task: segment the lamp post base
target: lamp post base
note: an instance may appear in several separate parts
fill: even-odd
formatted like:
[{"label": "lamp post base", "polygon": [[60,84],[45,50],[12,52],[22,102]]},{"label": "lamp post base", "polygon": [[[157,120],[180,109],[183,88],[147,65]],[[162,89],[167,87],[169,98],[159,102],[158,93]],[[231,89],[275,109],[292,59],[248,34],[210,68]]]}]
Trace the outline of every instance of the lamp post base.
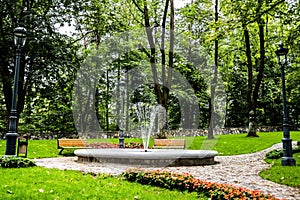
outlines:
[{"label": "lamp post base", "polygon": [[124,134],[123,130],[120,130],[119,137],[119,148],[124,148]]},{"label": "lamp post base", "polygon": [[283,146],[283,155],[282,160],[281,162],[282,166],[295,166],[296,164],[296,162],[292,155],[293,155],[292,145],[292,141],[289,137],[289,134],[288,137],[284,137],[282,140]]},{"label": "lamp post base", "polygon": [[296,162],[294,158],[292,157],[282,157],[282,158],[281,162],[282,166],[296,166]]},{"label": "lamp post base", "polygon": [[6,150],[5,155],[8,156],[16,156],[16,143],[18,135],[17,133],[7,133],[6,136]]}]

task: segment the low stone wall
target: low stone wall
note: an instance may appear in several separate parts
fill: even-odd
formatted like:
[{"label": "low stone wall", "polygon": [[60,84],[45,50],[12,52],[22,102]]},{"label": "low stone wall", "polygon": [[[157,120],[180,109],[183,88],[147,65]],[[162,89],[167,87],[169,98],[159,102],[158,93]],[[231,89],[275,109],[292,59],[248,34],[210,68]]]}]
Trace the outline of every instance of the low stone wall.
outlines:
[{"label": "low stone wall", "polygon": [[[175,136],[207,136],[208,134],[208,130],[206,129],[198,129],[196,130],[172,130],[168,131],[168,135]],[[246,127],[241,127],[237,128],[227,128],[215,129],[214,131],[214,135],[236,134],[240,134],[247,133],[248,128]],[[257,132],[273,132],[282,131],[282,127],[278,126],[273,126],[271,127],[257,127]]]},{"label": "low stone wall", "polygon": [[[119,131],[109,131],[107,132],[91,132],[83,134],[71,132],[72,133],[64,132],[59,132],[61,133],[54,132],[25,133],[29,136],[29,139],[34,140],[52,139],[63,138],[77,138],[81,137],[90,138],[119,138]],[[167,131],[167,135],[174,137],[175,136],[193,136],[191,137],[200,136],[204,136],[208,135],[208,129],[179,129],[177,130],[171,130]],[[247,127],[241,127],[237,128],[223,128],[214,130],[214,135],[234,134],[238,134],[247,133]],[[262,126],[257,128],[257,132],[275,132],[282,131],[282,126]],[[141,138],[141,132],[133,130],[135,131],[125,132],[124,135],[125,138]],[[290,130],[300,130],[300,127],[294,126],[290,126]],[[0,133],[0,139],[5,139],[5,133]],[[19,133],[19,135],[26,134],[24,133]]]}]

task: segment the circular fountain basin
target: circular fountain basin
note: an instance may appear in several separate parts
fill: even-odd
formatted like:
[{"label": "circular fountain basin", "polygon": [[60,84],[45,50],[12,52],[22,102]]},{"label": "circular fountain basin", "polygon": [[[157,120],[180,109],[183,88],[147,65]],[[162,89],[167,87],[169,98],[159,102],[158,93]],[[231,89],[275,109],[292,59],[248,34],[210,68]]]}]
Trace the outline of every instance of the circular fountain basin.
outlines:
[{"label": "circular fountain basin", "polygon": [[216,163],[214,158],[217,154],[217,151],[207,150],[189,150],[167,149],[150,149],[146,152],[142,149],[81,149],[74,152],[77,157],[79,162],[90,161],[88,162],[110,163],[123,164],[137,166],[160,166],[158,167],[167,166],[189,166],[210,165]]}]

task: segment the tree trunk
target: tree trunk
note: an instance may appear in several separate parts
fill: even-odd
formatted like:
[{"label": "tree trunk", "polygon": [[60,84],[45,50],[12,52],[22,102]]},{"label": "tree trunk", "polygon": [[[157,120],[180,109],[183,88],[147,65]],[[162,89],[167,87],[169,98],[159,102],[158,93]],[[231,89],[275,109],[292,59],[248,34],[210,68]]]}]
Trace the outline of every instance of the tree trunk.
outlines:
[{"label": "tree trunk", "polygon": [[[171,86],[172,76],[172,72],[174,64],[174,0],[170,0],[170,11],[171,9],[170,16],[170,41],[169,54],[169,58],[168,65],[169,63],[168,70],[168,79],[166,87],[164,87],[163,94],[163,105],[165,108],[167,113],[168,109],[168,105],[169,93]],[[166,125],[165,129],[168,129],[168,121],[167,123],[168,116],[166,120]],[[165,115],[167,116],[167,114]]]},{"label": "tree trunk", "polygon": [[[150,25],[149,14],[147,3],[147,1],[144,1],[144,11],[143,9],[145,27],[148,41],[150,48],[150,60],[153,77],[153,80],[155,85],[154,89],[157,100],[157,103],[162,105],[165,109],[167,114],[168,108],[169,90],[171,86],[172,74],[174,51],[174,0],[166,0],[164,10],[162,23],[161,44],[160,50],[161,54],[162,75],[163,87],[160,86],[158,80],[158,75],[156,61],[156,54],[154,38]],[[170,2],[170,41],[168,65],[168,70],[166,70],[166,61],[165,44],[165,40],[166,36],[165,35],[167,16],[169,5]],[[168,117],[166,117],[166,124],[164,130],[168,129],[167,125],[168,123],[167,121]]]},{"label": "tree trunk", "polygon": [[[166,0],[164,10],[162,23],[161,40],[161,49],[160,47],[161,54],[162,60],[161,58],[162,72],[162,79],[163,83],[162,94],[162,99],[158,100],[161,105],[165,108],[166,112],[166,121],[165,125],[162,130],[157,130],[161,132],[159,135],[161,135],[162,138],[166,138],[166,136],[165,132],[168,128],[168,119],[167,112],[168,108],[169,88],[169,81],[170,77],[168,76],[166,76],[166,64],[165,45],[165,40],[166,24],[167,14],[169,6],[169,0]],[[168,73],[168,75],[171,69],[169,64]],[[170,49],[169,53],[172,53],[170,52],[172,47],[170,47]],[[171,3],[171,8],[172,6],[172,1]],[[172,19],[170,23],[172,24]],[[170,58],[169,61],[170,63]]]},{"label": "tree trunk", "polygon": [[[214,122],[215,116],[215,111],[214,107],[215,101],[215,92],[217,83],[218,67],[218,39],[216,36],[215,43],[214,60],[213,79],[211,83],[211,92],[210,111],[210,116],[208,134],[208,139],[212,139],[214,138],[213,134],[215,126]],[[215,23],[219,22],[218,21],[218,0],[216,0],[215,3]],[[217,30],[216,31],[217,33]]]},{"label": "tree trunk", "polygon": [[154,89],[157,97],[158,102],[161,100],[162,96],[159,83],[158,82],[158,75],[156,65],[156,52],[154,39],[151,27],[150,26],[150,22],[148,9],[147,2],[148,1],[144,0],[144,20],[147,37],[150,48],[150,62],[153,76],[153,80],[155,85]]},{"label": "tree trunk", "polygon": [[246,26],[244,26],[244,32],[246,51],[247,62],[248,74],[248,93],[247,97],[248,101],[248,115],[249,113],[248,120],[249,118],[248,125],[248,134],[247,136],[255,137],[257,136],[256,131],[256,122],[255,124],[256,115],[255,111],[256,111],[256,102],[253,97],[253,70],[251,54],[250,39],[249,32]]},{"label": "tree trunk", "polygon": [[[257,133],[256,132],[256,110],[259,91],[263,77],[264,69],[264,65],[265,59],[264,61],[265,54],[264,43],[265,45],[264,36],[264,22],[261,15],[261,10],[263,2],[262,0],[258,0],[258,4],[256,10],[256,21],[258,25],[259,29],[260,59],[257,78],[253,90],[253,83],[252,62],[249,62],[249,57],[251,60],[251,52],[250,48],[249,35],[248,31],[245,32],[246,50],[248,62],[248,93],[249,113],[249,124],[248,137],[258,137]],[[248,29],[243,29],[246,30]]]}]

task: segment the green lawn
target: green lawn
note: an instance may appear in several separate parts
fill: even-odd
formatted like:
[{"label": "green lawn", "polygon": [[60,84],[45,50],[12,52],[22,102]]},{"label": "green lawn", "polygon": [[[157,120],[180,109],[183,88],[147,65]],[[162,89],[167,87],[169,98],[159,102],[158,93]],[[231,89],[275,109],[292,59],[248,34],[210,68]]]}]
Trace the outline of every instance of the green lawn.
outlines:
[{"label": "green lawn", "polygon": [[120,178],[105,176],[107,175],[94,176],[90,174],[83,174],[80,172],[70,170],[66,171],[53,169],[49,169],[38,167],[32,167],[28,168],[22,168],[14,169],[0,168],[0,177],[6,177],[1,179],[0,193],[1,199],[19,200],[20,199],[28,200],[35,199],[49,200],[58,199],[67,199],[74,200],[93,199],[97,200],[101,199],[108,200],[135,200],[171,200],[178,199],[182,200],[207,199],[203,197],[198,198],[196,193],[179,192],[141,184],[124,181]]},{"label": "green lawn", "polygon": [[[185,137],[187,144],[188,149],[210,149],[217,150],[219,155],[235,155],[256,152],[267,148],[273,145],[273,144],[280,143],[283,136],[283,132],[271,132],[269,133],[259,133],[257,138],[246,137],[246,134],[229,135],[225,135],[217,136],[212,140],[207,140],[206,137],[201,136],[199,137]],[[28,157],[33,158],[54,157],[58,156],[57,141],[55,140],[30,140],[28,146]],[[90,140],[89,143],[96,142],[105,142],[118,143],[118,138],[112,139]],[[294,140],[300,141],[300,132],[295,132],[291,131],[291,138]],[[0,140],[0,155],[4,155],[5,151],[5,140]],[[142,143],[142,140],[140,138],[136,138],[132,139],[126,138],[124,142],[138,142]],[[153,144],[153,138],[150,142],[150,146],[154,145]],[[63,151],[66,153],[68,151]]]},{"label": "green lawn", "polygon": [[281,158],[279,159],[265,159],[268,163],[272,164],[272,167],[268,169],[261,172],[260,176],[265,179],[270,180],[277,183],[295,187],[300,187],[300,153],[297,153],[293,154],[293,157],[296,161],[296,167],[294,166],[281,166]]},{"label": "green lawn", "polygon": [[[283,132],[261,132],[263,133],[258,133],[259,137],[246,137],[247,134],[239,134],[221,135],[215,136],[215,139],[211,140],[206,140],[207,136],[191,137],[182,137],[186,140],[186,144],[189,149],[193,150],[202,149],[210,149],[218,151],[218,155],[236,155],[257,152],[272,146],[277,143],[281,143],[281,140],[283,136]],[[292,131],[290,134],[292,139],[299,141],[300,139],[300,132]],[[125,142],[142,142],[142,139],[125,139]],[[113,143],[118,143],[118,139],[109,139],[107,140],[101,140],[106,141]],[[149,143],[150,148],[153,144],[153,138]]]},{"label": "green lawn", "polygon": [[[57,141],[55,140],[29,140],[28,145],[28,158],[41,158],[52,157],[56,157],[58,156]],[[4,155],[5,153],[6,142],[5,140],[1,140],[0,143],[0,155]]]},{"label": "green lawn", "polygon": [[[246,134],[228,135],[223,135],[217,136],[212,140],[206,140],[205,137],[201,137],[189,138],[190,142],[189,149],[210,149],[218,151],[218,155],[222,156],[223,155],[236,155],[250,153],[257,152],[272,146],[277,143],[281,143],[281,140],[283,136],[283,132],[267,132],[269,133],[261,132],[263,133],[258,133],[259,137],[246,137]],[[292,131],[290,134],[292,139],[296,141],[300,141],[300,132]]]},{"label": "green lawn", "polygon": [[[17,169],[8,169],[0,168],[0,177],[6,177],[1,179],[0,193],[1,199],[153,199],[157,200],[161,199],[165,200],[169,199],[208,199],[203,196],[199,198],[195,193],[190,194],[137,184],[124,181],[119,178],[104,176],[97,177],[90,175],[85,175],[79,172],[71,171],[65,171],[36,167],[31,168]],[[219,155],[234,155],[255,152],[262,150],[271,146],[276,143],[280,143],[282,138],[282,132],[273,132],[271,133],[259,133],[259,138],[252,138],[246,137],[246,134],[232,135],[221,135],[212,140],[207,140],[206,137],[185,137],[189,149],[213,149],[218,151]],[[261,173],[261,176],[272,181],[293,186],[300,187],[300,154],[293,154],[297,162],[297,167],[283,167],[280,163],[280,159],[275,160],[272,168]],[[28,158],[35,158],[53,157],[58,156],[57,140],[30,140],[28,148]],[[5,140],[0,140],[0,155],[4,155],[5,151]],[[291,138],[300,142],[300,132],[291,132]],[[88,142],[107,142],[118,143],[118,139],[111,139],[107,140],[91,140]],[[141,139],[127,139],[126,137],[125,142],[141,142]],[[149,146],[154,144],[152,139]]]}]

